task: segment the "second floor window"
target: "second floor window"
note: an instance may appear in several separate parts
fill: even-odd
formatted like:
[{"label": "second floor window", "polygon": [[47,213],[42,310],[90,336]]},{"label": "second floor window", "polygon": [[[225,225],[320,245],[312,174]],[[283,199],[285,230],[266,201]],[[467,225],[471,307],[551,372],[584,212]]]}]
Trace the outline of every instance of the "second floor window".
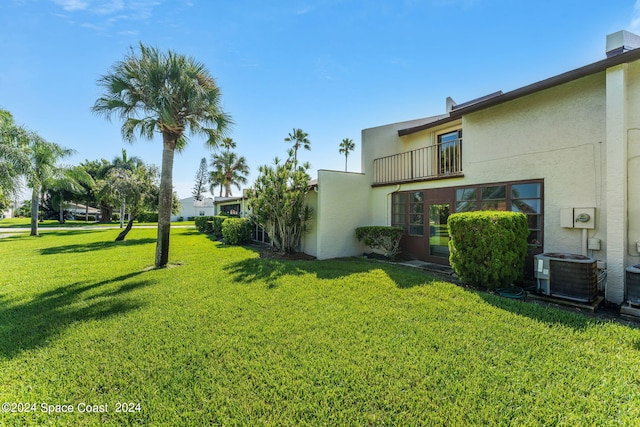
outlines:
[{"label": "second floor window", "polygon": [[438,157],[438,175],[446,175],[459,172],[462,170],[461,161],[461,152],[462,130],[461,129],[437,135]]}]

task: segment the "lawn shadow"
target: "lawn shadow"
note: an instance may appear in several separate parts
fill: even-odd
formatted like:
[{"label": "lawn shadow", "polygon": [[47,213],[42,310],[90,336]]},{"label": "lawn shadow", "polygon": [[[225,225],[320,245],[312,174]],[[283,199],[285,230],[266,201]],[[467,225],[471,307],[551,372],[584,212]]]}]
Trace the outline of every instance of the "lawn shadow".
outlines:
[{"label": "lawn shadow", "polygon": [[550,325],[560,325],[570,327],[576,330],[584,330],[595,325],[601,325],[612,321],[636,329],[640,327],[639,325],[624,321],[615,313],[611,309],[603,308],[593,313],[580,310],[571,306],[553,305],[546,303],[539,303],[529,300],[521,300],[508,298],[480,290],[469,290],[475,293],[487,303],[499,309],[507,311],[519,316],[523,316]]},{"label": "lawn shadow", "polygon": [[61,254],[70,253],[80,253],[106,249],[118,246],[131,246],[151,243],[155,243],[157,239],[149,238],[143,238],[139,239],[131,239],[117,242],[112,240],[106,241],[100,241],[83,244],[74,244],[51,247],[41,249],[40,252],[43,255]]},{"label": "lawn shadow", "polygon": [[[398,288],[409,288],[426,284],[438,279],[421,271],[416,270],[383,262],[350,258],[345,258],[326,260],[293,260],[266,258],[250,258],[230,264],[225,269],[235,283],[248,284],[258,280],[265,281],[270,289],[275,287],[278,279],[284,276],[302,276],[306,274],[312,274],[318,278],[330,280],[345,277],[350,275],[364,273],[376,270],[383,270],[394,282]],[[252,248],[247,249],[259,252]]]},{"label": "lawn shadow", "polygon": [[[73,283],[36,295],[28,301],[15,302],[0,294],[0,357],[12,358],[27,350],[45,346],[66,328],[76,322],[102,319],[139,308],[144,304],[126,297],[127,293],[150,285],[156,282],[149,280],[136,280],[123,284],[118,287],[109,286],[135,277],[144,272],[136,272],[93,283]],[[107,289],[100,290],[101,286]]]}]

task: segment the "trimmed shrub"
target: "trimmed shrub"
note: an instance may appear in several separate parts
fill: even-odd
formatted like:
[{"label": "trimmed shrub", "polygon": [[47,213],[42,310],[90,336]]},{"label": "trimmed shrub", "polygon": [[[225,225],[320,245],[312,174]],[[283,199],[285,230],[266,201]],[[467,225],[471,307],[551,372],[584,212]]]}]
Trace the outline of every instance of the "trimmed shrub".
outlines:
[{"label": "trimmed shrub", "polygon": [[524,276],[524,265],[527,252],[528,223],[526,215],[522,213],[494,211],[476,211],[451,214],[448,218],[450,261],[451,266],[461,280],[465,283],[493,288],[501,287],[522,280]]},{"label": "trimmed shrub", "polygon": [[215,237],[219,239],[223,237],[222,228],[223,223],[230,217],[227,216],[220,215],[218,216],[211,217],[212,225],[212,232],[215,236]]},{"label": "trimmed shrub", "polygon": [[382,250],[387,257],[391,258],[395,258],[398,253],[400,253],[400,242],[403,232],[403,227],[381,226],[366,226],[356,228],[356,237],[357,239],[373,249]]},{"label": "trimmed shrub", "polygon": [[117,212],[113,212],[111,215],[111,221],[119,221],[120,219],[120,214]]},{"label": "trimmed shrub", "polygon": [[158,222],[158,213],[156,212],[143,212],[138,215],[137,220],[139,222]]},{"label": "trimmed shrub", "polygon": [[251,241],[252,224],[247,218],[227,218],[222,224],[222,234],[225,244],[232,245],[240,245]]},{"label": "trimmed shrub", "polygon": [[210,216],[197,216],[199,217],[195,217],[195,226],[198,231],[201,232],[211,233],[213,231],[212,228],[212,221],[214,217]]},{"label": "trimmed shrub", "polygon": [[196,218],[197,217],[191,216],[189,217],[187,217],[187,221],[194,221]]}]

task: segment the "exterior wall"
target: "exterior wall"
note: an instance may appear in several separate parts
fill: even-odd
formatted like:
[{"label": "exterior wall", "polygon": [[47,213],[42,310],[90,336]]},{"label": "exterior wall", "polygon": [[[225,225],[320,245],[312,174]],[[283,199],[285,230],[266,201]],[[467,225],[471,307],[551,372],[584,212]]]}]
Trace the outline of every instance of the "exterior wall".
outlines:
[{"label": "exterior wall", "polygon": [[[354,256],[362,254],[366,248],[355,239],[355,228],[359,226],[370,225],[370,184],[367,176],[363,174],[339,172],[335,171],[319,170],[317,200],[314,213],[314,233],[305,237],[305,252],[313,255],[320,259]],[[315,241],[315,252],[311,247]]]},{"label": "exterior wall", "polygon": [[[523,97],[465,115],[461,122],[463,130],[462,157],[464,177],[376,187],[371,188],[370,208],[371,212],[370,223],[376,225],[391,225],[391,194],[395,192],[538,179],[544,180],[544,251],[581,253],[583,247],[582,230],[560,227],[560,213],[562,208],[596,207],[595,228],[587,230],[587,237],[601,240],[601,251],[590,250],[588,254],[607,262],[608,274],[606,297],[608,301],[619,304],[624,301],[624,267],[640,263],[640,252],[637,245],[640,240],[640,61],[625,64]],[[435,134],[459,124],[454,122],[399,138],[397,131],[414,126],[416,122],[404,122],[363,130],[362,135],[362,163],[369,184],[373,183],[373,159],[435,144]]]},{"label": "exterior wall", "polygon": [[172,215],[170,220],[175,221],[178,217],[182,217],[185,219],[188,217],[200,216],[200,211],[205,211],[204,216],[210,216],[214,215],[215,210],[211,199],[205,198],[205,206],[196,206],[193,197],[182,199],[180,201],[181,208],[178,215]]},{"label": "exterior wall", "polygon": [[318,222],[318,191],[312,190],[307,195],[305,201],[306,205],[312,210],[312,215],[308,225],[309,227],[309,231],[301,236],[301,251],[307,254],[318,258],[318,237],[319,233]]},{"label": "exterior wall", "polygon": [[[606,240],[606,208],[604,194],[604,176],[606,172],[605,149],[603,145],[606,139],[604,72],[465,116],[463,123],[463,158],[464,184],[475,184],[532,179],[544,179],[544,251],[580,253],[582,248],[582,230],[560,228],[560,212],[562,208],[577,207],[596,207],[596,228],[588,231],[588,236]],[[605,251],[600,251],[593,256],[604,259]]]}]

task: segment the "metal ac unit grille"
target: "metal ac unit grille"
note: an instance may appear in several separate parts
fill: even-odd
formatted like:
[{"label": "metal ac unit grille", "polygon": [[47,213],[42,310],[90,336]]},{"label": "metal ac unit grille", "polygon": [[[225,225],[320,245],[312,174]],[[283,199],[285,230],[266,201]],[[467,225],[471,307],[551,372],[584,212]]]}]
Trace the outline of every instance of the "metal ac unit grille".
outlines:
[{"label": "metal ac unit grille", "polygon": [[598,293],[597,284],[597,264],[595,259],[591,262],[584,262],[589,259],[585,256],[581,263],[576,260],[563,260],[551,259],[549,264],[550,290],[551,294],[561,297],[574,300],[586,302],[591,302],[596,298]]},{"label": "metal ac unit grille", "polygon": [[627,303],[635,305],[640,305],[640,264],[630,267],[626,267],[626,283]]}]

